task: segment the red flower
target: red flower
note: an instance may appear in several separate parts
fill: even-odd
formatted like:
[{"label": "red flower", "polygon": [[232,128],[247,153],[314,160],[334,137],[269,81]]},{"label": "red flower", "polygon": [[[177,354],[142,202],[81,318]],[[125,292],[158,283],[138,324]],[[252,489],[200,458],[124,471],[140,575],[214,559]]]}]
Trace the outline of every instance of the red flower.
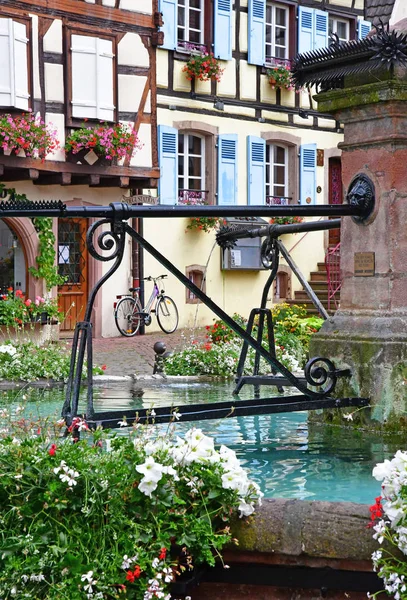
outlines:
[{"label": "red flower", "polygon": [[10,287],[8,288],[7,289],[8,292],[13,292],[13,287]]},{"label": "red flower", "polygon": [[105,364],[101,366],[101,368],[104,372],[107,368],[107,365]]},{"label": "red flower", "polygon": [[30,306],[32,302],[31,299],[27,299],[24,303],[28,308]]},{"label": "red flower", "polygon": [[129,581],[131,582],[129,583],[133,583],[135,579],[135,577],[132,571],[128,571],[126,575],[126,580]]},{"label": "red flower", "polygon": [[[20,290],[16,290],[15,295],[18,298],[22,298],[23,296],[23,292]],[[12,292],[12,287],[11,290]]]},{"label": "red flower", "polygon": [[52,444],[48,451],[48,453],[50,456],[54,456],[56,452],[57,448],[56,444]]},{"label": "red flower", "polygon": [[133,573],[134,577],[138,579],[139,578],[141,574],[141,570],[139,566],[137,565],[134,570]]},{"label": "red flower", "polygon": [[371,515],[371,521],[368,525],[368,527],[373,527],[375,520],[381,518],[383,515],[383,509],[381,503],[381,497],[377,497],[376,499],[375,497],[375,504],[369,507],[371,508],[369,508]]},{"label": "red flower", "polygon": [[161,560],[165,560],[166,556],[167,550],[164,546],[163,549],[162,547],[160,551],[159,558]]}]

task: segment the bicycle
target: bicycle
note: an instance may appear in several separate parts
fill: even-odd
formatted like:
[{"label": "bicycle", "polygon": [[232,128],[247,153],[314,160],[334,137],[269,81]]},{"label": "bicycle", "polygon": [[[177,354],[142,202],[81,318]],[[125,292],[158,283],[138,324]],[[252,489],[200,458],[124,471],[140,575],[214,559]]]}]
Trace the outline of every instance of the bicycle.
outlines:
[{"label": "bicycle", "polygon": [[[143,278],[146,281],[154,281],[153,289],[145,308],[142,308],[139,296],[140,287],[129,288],[130,295],[123,296],[115,306],[114,316],[116,325],[120,333],[125,336],[130,337],[136,335],[142,322],[147,326],[151,324],[152,320],[151,314],[155,313],[159,325],[162,331],[167,334],[173,333],[177,328],[179,320],[178,311],[175,303],[169,296],[165,295],[165,290],[158,287],[157,282],[167,277],[167,275],[162,275],[155,278],[151,276]],[[152,308],[155,300],[155,307]]]}]

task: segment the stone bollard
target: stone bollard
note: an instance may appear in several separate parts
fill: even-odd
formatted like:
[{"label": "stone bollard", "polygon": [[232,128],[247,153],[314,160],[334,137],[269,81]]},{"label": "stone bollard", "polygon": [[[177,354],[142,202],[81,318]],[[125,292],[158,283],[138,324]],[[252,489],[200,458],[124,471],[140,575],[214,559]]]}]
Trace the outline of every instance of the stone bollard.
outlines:
[{"label": "stone bollard", "polygon": [[153,370],[153,375],[157,374],[161,375],[164,374],[164,364],[165,360],[171,353],[166,351],[166,347],[165,342],[159,341],[154,344],[153,348],[156,355],[155,358]]}]

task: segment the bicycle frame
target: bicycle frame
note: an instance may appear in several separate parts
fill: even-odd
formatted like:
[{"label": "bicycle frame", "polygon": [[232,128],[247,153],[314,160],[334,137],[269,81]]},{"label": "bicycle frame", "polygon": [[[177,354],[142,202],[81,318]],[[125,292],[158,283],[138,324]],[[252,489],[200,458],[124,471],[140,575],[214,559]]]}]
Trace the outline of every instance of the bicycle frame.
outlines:
[{"label": "bicycle frame", "polygon": [[160,294],[160,291],[156,282],[155,280],[154,282],[153,289],[151,293],[150,297],[145,307],[144,309],[143,307],[143,312],[149,315],[151,311],[154,301]]}]

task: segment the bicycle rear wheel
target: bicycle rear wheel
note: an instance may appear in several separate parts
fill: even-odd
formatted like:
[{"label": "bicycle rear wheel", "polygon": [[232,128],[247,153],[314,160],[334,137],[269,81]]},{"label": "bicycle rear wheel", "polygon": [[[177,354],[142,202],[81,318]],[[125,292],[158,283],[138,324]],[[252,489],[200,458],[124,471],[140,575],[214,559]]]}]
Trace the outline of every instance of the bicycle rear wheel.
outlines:
[{"label": "bicycle rear wheel", "polygon": [[140,327],[142,315],[142,308],[139,300],[131,297],[124,297],[118,303],[115,312],[115,323],[120,333],[124,336],[131,337],[137,334]]},{"label": "bicycle rear wheel", "polygon": [[161,296],[157,304],[156,309],[156,314],[158,323],[163,332],[168,334],[173,333],[177,329],[179,317],[178,316],[178,311],[174,301],[168,296]]}]

